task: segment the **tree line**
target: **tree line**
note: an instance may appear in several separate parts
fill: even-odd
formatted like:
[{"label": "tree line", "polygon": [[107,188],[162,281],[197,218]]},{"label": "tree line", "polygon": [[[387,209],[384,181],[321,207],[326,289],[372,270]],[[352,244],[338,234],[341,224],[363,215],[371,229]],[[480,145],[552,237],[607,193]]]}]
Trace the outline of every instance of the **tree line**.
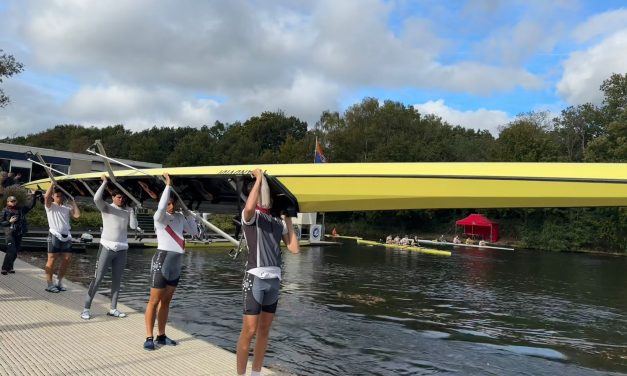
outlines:
[{"label": "tree line", "polygon": [[[134,132],[119,124],[102,128],[70,124],[60,125],[37,134],[0,140],[4,142],[82,153],[97,139],[101,140],[108,154],[116,157],[158,163],[168,166],[189,166],[243,164],[312,163],[315,140],[319,139],[329,162],[627,162],[627,74],[612,74],[600,87],[604,97],[601,106],[590,103],[566,108],[557,116],[551,117],[548,112],[534,111],[518,115],[514,120],[499,127],[497,136],[486,130],[476,130],[450,124],[439,117],[421,113],[415,108],[396,101],[366,98],[342,112],[325,111],[311,128],[306,122],[280,111],[264,112],[243,122],[226,123],[218,122],[198,128],[186,126],[161,126]],[[557,250],[599,249],[626,252],[627,248],[627,208],[597,208],[593,209],[543,209],[479,210],[500,221],[507,237],[517,240],[521,246]],[[375,235],[389,232],[391,228],[404,232],[451,232],[451,221],[471,212],[444,210],[405,210],[392,213],[382,212],[330,213],[327,220],[350,229]]]}]

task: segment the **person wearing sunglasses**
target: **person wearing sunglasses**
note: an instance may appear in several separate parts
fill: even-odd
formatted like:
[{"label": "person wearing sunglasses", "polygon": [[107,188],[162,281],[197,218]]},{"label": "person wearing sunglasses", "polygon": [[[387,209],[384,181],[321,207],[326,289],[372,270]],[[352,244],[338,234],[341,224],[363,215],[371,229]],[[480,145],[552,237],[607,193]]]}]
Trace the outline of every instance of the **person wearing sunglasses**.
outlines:
[{"label": "person wearing sunglasses", "polygon": [[27,231],[26,214],[36,205],[36,200],[31,191],[31,203],[26,206],[18,206],[18,202],[16,196],[11,196],[7,197],[6,206],[0,215],[0,226],[4,227],[7,248],[3,262],[1,272],[2,275],[12,274],[15,273],[14,264],[21,246],[22,237]]},{"label": "person wearing sunglasses", "polygon": [[[73,201],[66,202],[64,194],[59,190],[54,190],[52,183],[44,195],[44,204],[49,226],[47,262],[45,268],[47,286],[45,290],[52,293],[58,293],[66,290],[62,282],[62,280],[70,264],[72,253],[71,218],[78,219],[81,213],[76,203]],[[61,258],[61,264],[57,276],[57,284],[53,283],[54,266],[57,259]]]}]

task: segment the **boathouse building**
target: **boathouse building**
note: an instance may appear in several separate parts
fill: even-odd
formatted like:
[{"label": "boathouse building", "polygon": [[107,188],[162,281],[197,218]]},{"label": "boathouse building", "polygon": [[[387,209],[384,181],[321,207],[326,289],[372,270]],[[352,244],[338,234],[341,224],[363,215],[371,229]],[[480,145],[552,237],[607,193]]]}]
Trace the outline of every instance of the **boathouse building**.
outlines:
[{"label": "boathouse building", "polygon": [[[29,161],[27,153],[39,153],[47,164],[52,168],[66,174],[75,174],[92,172],[105,171],[105,167],[101,157],[89,154],[75,153],[15,144],[0,143],[0,171],[4,171],[18,173],[22,176],[20,182],[23,183],[48,177],[43,167]],[[147,168],[161,168],[161,164],[152,163],[122,159],[118,159],[122,162],[134,167],[142,169]],[[112,167],[115,169],[126,169],[125,167],[117,165],[113,162]]]}]

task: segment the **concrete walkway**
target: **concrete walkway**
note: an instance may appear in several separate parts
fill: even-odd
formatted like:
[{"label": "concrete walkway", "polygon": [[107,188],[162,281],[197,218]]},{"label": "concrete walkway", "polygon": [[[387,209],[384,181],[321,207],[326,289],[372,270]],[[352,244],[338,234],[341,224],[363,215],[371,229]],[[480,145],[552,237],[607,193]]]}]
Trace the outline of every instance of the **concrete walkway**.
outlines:
[{"label": "concrete walkway", "polygon": [[[87,321],[80,318],[86,289],[80,285],[65,281],[68,292],[50,293],[45,291],[44,271],[17,259],[15,265],[17,274],[0,275],[0,375],[201,375],[235,375],[235,354],[193,337],[189,334],[168,325],[167,335],[179,342],[179,346],[165,346],[153,351],[143,350],[142,344],[145,337],[144,314],[119,303],[118,308],[129,315],[125,318],[114,318],[106,315],[110,303],[109,299],[101,295],[97,295],[92,305],[93,318]],[[263,375],[273,375],[271,371],[264,369]],[[5,254],[0,251],[0,261]],[[248,374],[252,360],[250,358]]]}]

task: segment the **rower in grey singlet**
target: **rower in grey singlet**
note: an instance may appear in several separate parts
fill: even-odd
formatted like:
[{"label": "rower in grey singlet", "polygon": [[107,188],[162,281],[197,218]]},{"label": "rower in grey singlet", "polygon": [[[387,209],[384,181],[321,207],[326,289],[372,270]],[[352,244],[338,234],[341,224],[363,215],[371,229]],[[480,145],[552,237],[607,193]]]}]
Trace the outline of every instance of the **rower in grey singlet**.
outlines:
[{"label": "rower in grey singlet", "polygon": [[[242,220],[242,227],[249,251],[245,274],[242,286],[244,308],[242,312],[246,315],[257,315],[261,312],[275,313],[277,308],[280,286],[282,260],[280,244],[283,235],[288,233],[287,227],[283,221],[257,209],[249,222]],[[244,212],[241,217],[244,218]]]}]

